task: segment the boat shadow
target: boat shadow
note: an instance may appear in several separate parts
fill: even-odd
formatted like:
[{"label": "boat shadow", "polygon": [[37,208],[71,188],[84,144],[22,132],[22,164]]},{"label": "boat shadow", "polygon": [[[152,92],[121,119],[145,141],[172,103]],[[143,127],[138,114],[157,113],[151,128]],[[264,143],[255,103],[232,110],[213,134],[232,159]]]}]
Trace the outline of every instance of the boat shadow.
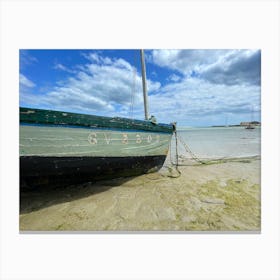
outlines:
[{"label": "boat shadow", "polygon": [[89,182],[77,184],[59,186],[47,185],[36,187],[38,186],[33,186],[29,188],[24,188],[20,187],[20,214],[26,214],[35,211],[58,204],[69,202],[103,192],[104,192],[114,187],[118,187],[128,181],[132,180],[135,176],[131,177],[125,177],[114,179],[95,182]]}]

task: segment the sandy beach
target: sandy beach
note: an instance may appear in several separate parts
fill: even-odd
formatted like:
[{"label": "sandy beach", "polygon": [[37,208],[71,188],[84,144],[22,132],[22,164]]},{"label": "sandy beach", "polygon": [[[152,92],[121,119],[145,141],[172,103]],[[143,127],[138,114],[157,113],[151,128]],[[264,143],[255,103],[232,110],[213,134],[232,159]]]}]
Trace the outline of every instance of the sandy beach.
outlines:
[{"label": "sandy beach", "polygon": [[260,231],[261,220],[260,195],[260,159],[243,159],[236,161],[205,165],[179,166],[180,176],[175,169],[164,167],[158,172],[130,178],[123,178],[107,181],[70,186],[63,188],[35,190],[21,193],[20,214],[20,231],[169,231]]}]

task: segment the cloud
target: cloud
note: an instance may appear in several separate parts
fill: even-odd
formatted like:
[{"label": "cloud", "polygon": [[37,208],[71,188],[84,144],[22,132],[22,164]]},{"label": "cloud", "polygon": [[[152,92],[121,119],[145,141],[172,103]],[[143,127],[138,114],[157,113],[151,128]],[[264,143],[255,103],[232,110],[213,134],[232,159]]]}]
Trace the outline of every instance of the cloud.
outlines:
[{"label": "cloud", "polygon": [[185,76],[190,76],[195,75],[212,83],[232,85],[237,84],[252,84],[259,85],[260,83],[261,55],[260,50],[154,50],[152,53],[152,61],[159,66],[168,68],[177,71]]},{"label": "cloud", "polygon": [[36,86],[32,81],[27,78],[22,74],[20,74],[19,77],[19,82],[21,87],[23,87],[32,88]]},{"label": "cloud", "polygon": [[201,78],[205,79],[213,83],[225,84],[229,85],[242,84],[249,84],[260,85],[261,77],[261,56],[260,51],[242,50],[244,51],[235,51],[224,56],[215,63],[211,64],[203,69],[201,72]]},{"label": "cloud", "polygon": [[37,85],[30,80],[24,75],[20,73],[19,76],[19,80],[20,102],[21,106],[23,106],[27,107],[30,105],[37,105],[38,97],[37,95],[33,93],[33,91],[36,86]]},{"label": "cloud", "polygon": [[168,79],[169,83],[162,87],[155,95],[151,96],[152,108],[155,108],[154,114],[165,122],[170,122],[176,120],[182,123],[201,125],[204,123],[213,123],[220,124],[225,115],[231,117],[231,122],[236,123],[248,118],[251,113],[253,106],[255,113],[260,114],[260,86],[261,54],[259,50],[154,50],[150,56],[150,60],[160,67],[168,68],[183,76],[180,80],[176,79],[177,74],[171,74]]},{"label": "cloud", "polygon": [[214,84],[210,82],[196,78],[186,78],[178,83],[171,83],[161,88],[160,93],[150,96],[151,107],[153,108],[152,113],[162,121],[168,123],[174,121],[178,121],[182,124],[183,123],[192,125],[194,124],[198,125],[204,123],[215,122],[221,124],[220,118],[223,119],[226,114],[231,115],[231,121],[238,123],[249,115],[253,106],[256,113],[260,108],[260,87],[256,85],[245,86],[239,85],[230,86],[222,84]]},{"label": "cloud", "polygon": [[31,65],[38,62],[37,58],[29,54],[28,50],[20,50],[19,53],[20,51],[19,55],[20,59],[20,69],[23,69],[30,65]]},{"label": "cloud", "polygon": [[72,70],[69,68],[65,66],[60,63],[55,63],[53,67],[55,70],[59,70],[64,71],[70,73],[74,73],[77,71]]},{"label": "cloud", "polygon": [[[70,72],[67,78],[58,82],[53,88],[40,97],[40,104],[38,100],[33,100],[29,97],[33,94],[24,91],[22,99],[31,101],[31,105],[33,104],[42,108],[52,108],[58,110],[64,110],[76,112],[84,112],[101,115],[106,115],[110,116],[115,115],[129,117],[131,109],[131,102],[133,99],[134,107],[134,113],[138,115],[138,112],[143,111],[142,82],[140,74],[130,63],[123,59],[119,58],[113,58],[105,57],[95,51],[85,56],[88,60],[87,64],[74,68],[78,71],[72,73],[68,68],[61,64],[55,64],[55,69]],[[148,91],[152,93],[160,88],[161,83],[148,80],[147,83]]]},{"label": "cloud", "polygon": [[[253,107],[259,115],[260,109],[260,51],[256,50],[156,50],[148,53],[149,62],[161,67],[165,70],[152,73],[151,78],[147,80],[150,106],[150,113],[156,116],[159,122],[169,123],[175,121],[185,125],[221,124],[221,120],[227,115],[230,123],[238,123],[249,118]],[[125,59],[113,57],[106,57],[99,51],[81,54],[88,60],[84,65],[72,65],[71,69],[62,64],[56,63],[54,68],[59,71],[64,71],[67,77],[57,82],[51,89],[47,89],[45,93],[40,95],[33,92],[35,84],[23,75],[20,76],[21,86],[20,98],[22,104],[27,104],[32,107],[60,110],[108,116],[134,117],[142,120],[144,115],[141,74]],[[168,73],[161,84],[161,73]],[[157,67],[152,66],[151,72],[157,71]],[[132,113],[132,102],[133,104],[133,116]]]},{"label": "cloud", "polygon": [[162,67],[166,67],[170,69],[175,70],[185,75],[190,75],[193,70],[198,71],[206,65],[208,65],[217,61],[217,58],[225,51],[219,50],[152,50],[152,56],[151,60],[156,64]]},{"label": "cloud", "polygon": [[94,63],[102,64],[106,64],[108,65],[112,64],[112,59],[108,57],[103,57],[99,54],[102,52],[99,51],[95,51],[97,52],[92,52],[88,54],[89,53],[82,53],[83,56],[87,59]]},{"label": "cloud", "polygon": [[181,79],[181,77],[175,74],[171,74],[168,78],[168,81],[177,82]]}]

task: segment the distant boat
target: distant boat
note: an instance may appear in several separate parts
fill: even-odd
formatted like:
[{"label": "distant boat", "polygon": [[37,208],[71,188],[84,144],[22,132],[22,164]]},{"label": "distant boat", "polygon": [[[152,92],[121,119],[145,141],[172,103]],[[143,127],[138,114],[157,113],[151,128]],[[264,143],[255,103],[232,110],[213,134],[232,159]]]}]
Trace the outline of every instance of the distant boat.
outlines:
[{"label": "distant boat", "polygon": [[254,123],[253,120],[253,107],[251,110],[251,122],[249,122],[247,126],[246,125],[245,129],[255,129],[255,127],[253,123]]},{"label": "distant boat", "polygon": [[251,123],[250,123],[244,128],[247,129],[255,129],[255,126]]},{"label": "distant boat", "polygon": [[52,184],[57,184],[61,185],[82,182],[93,181],[138,175],[159,170],[165,161],[172,135],[175,129],[175,124],[157,124],[154,118],[149,118],[147,101],[144,54],[141,50],[143,89],[145,104],[145,120],[137,120],[114,117],[114,118],[58,111],[27,108],[20,108],[20,180],[21,186]]}]

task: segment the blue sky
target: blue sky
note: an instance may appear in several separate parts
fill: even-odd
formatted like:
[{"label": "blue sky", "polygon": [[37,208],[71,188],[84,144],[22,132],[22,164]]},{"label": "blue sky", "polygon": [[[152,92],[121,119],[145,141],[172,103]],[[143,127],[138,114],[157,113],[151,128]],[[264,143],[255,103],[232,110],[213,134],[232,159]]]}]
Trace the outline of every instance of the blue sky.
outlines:
[{"label": "blue sky", "polygon": [[[242,121],[260,120],[261,84],[261,50],[244,49],[240,50],[199,50],[170,50],[158,49],[145,51],[150,114],[154,115],[159,122],[166,123],[177,121],[179,126],[205,126],[231,124],[238,124]],[[139,119],[144,119],[141,73],[140,55],[138,50],[20,50],[19,54],[20,64],[19,78],[20,106],[26,107],[57,110],[106,116],[118,116]]]}]

